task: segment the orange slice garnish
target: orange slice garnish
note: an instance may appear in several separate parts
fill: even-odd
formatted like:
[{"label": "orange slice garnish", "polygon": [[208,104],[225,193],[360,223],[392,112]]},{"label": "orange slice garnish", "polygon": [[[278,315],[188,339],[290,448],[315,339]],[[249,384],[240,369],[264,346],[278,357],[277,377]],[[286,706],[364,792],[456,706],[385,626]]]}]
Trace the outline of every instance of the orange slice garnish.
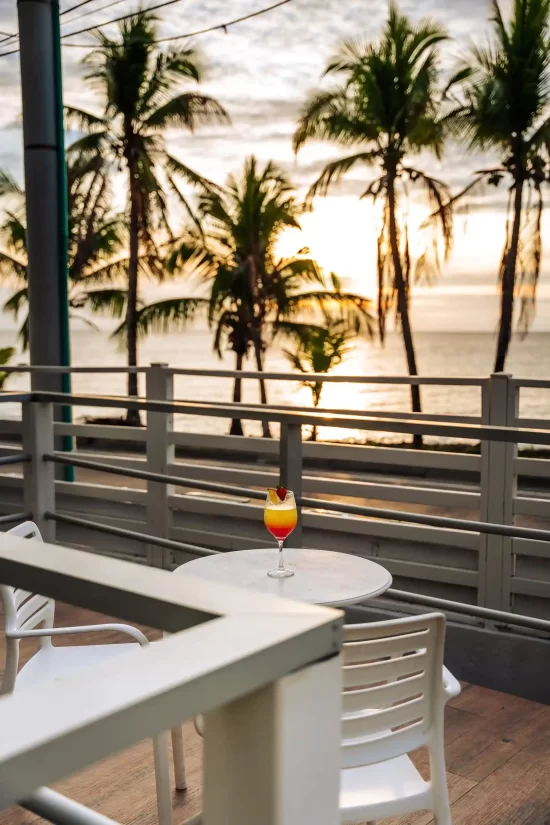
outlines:
[{"label": "orange slice garnish", "polygon": [[276,489],[272,488],[268,488],[268,495],[270,502],[271,503],[275,505],[278,504],[279,500]]}]

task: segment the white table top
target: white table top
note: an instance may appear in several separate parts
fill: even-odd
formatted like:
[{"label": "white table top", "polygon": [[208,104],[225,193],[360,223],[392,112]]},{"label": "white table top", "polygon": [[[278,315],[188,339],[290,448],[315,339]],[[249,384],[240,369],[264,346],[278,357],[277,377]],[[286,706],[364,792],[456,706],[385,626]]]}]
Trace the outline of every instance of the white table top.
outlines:
[{"label": "white table top", "polygon": [[174,572],[180,575],[186,574],[234,586],[306,602],[327,605],[339,605],[352,604],[381,595],[391,586],[392,578],[389,572],[379,564],[358,556],[323,550],[284,548],[284,565],[295,572],[295,576],[279,579],[267,577],[267,571],[277,567],[278,548],[263,548],[229,552],[199,558],[179,566]]}]

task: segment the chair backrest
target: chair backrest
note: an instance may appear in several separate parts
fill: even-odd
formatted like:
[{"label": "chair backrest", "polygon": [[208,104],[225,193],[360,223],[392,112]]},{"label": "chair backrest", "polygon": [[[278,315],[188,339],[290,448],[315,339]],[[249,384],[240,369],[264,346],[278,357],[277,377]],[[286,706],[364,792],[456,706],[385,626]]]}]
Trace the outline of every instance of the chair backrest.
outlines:
[{"label": "chair backrest", "polygon": [[[0,599],[3,604],[7,631],[31,630],[50,616],[54,608],[54,602],[46,597],[23,590],[0,584]],[[21,524],[7,531],[8,534],[38,541],[42,541],[42,537],[37,525],[29,521]]]},{"label": "chair backrest", "polygon": [[443,712],[444,702],[442,676],[445,627],[445,618],[443,614],[434,613],[412,618],[345,626],[343,661],[342,767],[349,768],[378,763],[409,752],[427,743],[436,714]]}]

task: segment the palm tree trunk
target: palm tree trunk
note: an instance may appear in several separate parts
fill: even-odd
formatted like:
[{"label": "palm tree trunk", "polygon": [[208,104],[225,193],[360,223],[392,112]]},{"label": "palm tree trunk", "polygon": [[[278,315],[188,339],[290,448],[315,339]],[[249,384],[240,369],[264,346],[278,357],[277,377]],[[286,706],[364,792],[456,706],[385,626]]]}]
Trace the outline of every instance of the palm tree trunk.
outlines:
[{"label": "palm tree trunk", "polygon": [[[411,326],[410,321],[406,287],[404,279],[398,240],[396,217],[395,186],[395,174],[389,173],[388,178],[388,190],[389,224],[391,253],[393,261],[399,313],[400,317],[409,375],[414,377],[418,374]],[[421,405],[420,386],[411,383],[411,399],[413,412],[421,412]],[[417,448],[422,447],[422,435],[413,435],[413,446]]]},{"label": "palm tree trunk", "polygon": [[[253,341],[256,365],[258,372],[263,372],[263,364],[261,347],[258,336],[254,336],[254,341]],[[268,404],[265,380],[261,378],[259,379],[260,391],[260,398],[262,406]],[[266,438],[272,438],[268,421],[262,421],[262,435]]]},{"label": "palm tree trunk", "polygon": [[[240,377],[236,377],[234,382],[233,397],[233,403],[241,403],[242,380]],[[244,434],[241,419],[232,419],[230,429],[230,435],[234,435],[243,436]],[[244,355],[238,351],[236,354],[236,371],[242,371]]]},{"label": "palm tree trunk", "polygon": [[522,209],[522,197],[524,182],[521,178],[516,181],[514,201],[514,215],[510,248],[505,252],[504,270],[502,275],[500,323],[496,354],[494,372],[500,372],[504,370],[505,362],[512,335],[516,266],[518,252]]},{"label": "palm tree trunk", "polygon": [[[133,367],[137,366],[137,299],[139,255],[139,210],[138,195],[133,158],[129,157],[128,162],[130,198],[130,225],[128,279],[126,322],[128,366]],[[138,396],[138,377],[136,373],[128,373],[128,396]],[[141,418],[138,410],[127,410],[127,424],[134,426],[141,426]]]}]

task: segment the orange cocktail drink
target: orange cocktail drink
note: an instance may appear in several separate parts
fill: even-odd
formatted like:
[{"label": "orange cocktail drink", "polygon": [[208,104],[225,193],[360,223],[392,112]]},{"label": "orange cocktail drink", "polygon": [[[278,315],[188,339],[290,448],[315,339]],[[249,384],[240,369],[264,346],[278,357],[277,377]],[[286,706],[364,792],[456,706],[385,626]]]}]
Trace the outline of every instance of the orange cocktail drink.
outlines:
[{"label": "orange cocktail drink", "polygon": [[264,513],[264,522],[267,529],[277,540],[283,541],[287,538],[297,525],[297,510],[296,506],[285,508],[284,506],[271,508],[266,506]]},{"label": "orange cocktail drink", "polygon": [[268,571],[268,576],[275,578],[286,578],[294,575],[293,571],[284,568],[282,554],[284,541],[290,535],[297,525],[298,517],[296,503],[292,492],[283,487],[279,487],[275,489],[268,489],[264,511],[264,522],[267,529],[278,542],[279,550],[279,560],[278,567],[274,570]]}]

